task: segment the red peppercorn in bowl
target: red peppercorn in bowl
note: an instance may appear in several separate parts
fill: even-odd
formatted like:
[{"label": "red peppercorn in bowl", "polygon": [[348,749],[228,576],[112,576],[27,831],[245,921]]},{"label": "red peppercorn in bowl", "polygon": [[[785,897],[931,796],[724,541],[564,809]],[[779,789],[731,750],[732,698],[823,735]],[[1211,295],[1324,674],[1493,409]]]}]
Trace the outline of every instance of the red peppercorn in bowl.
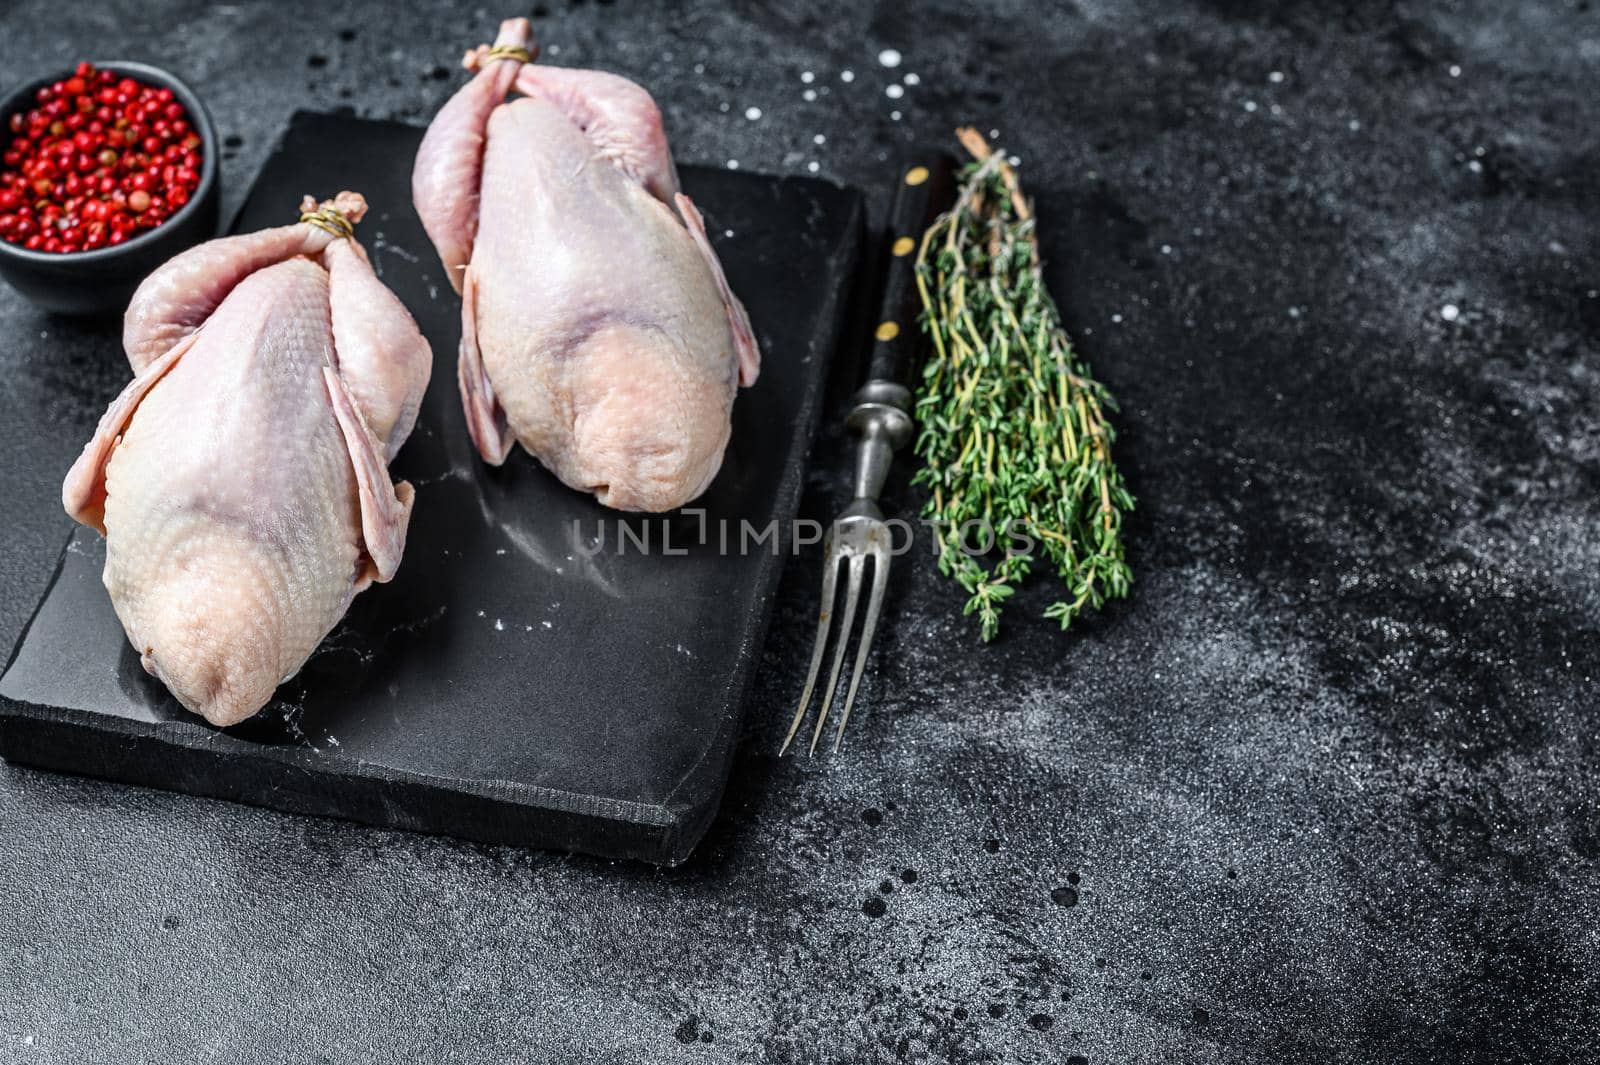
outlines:
[{"label": "red peppercorn in bowl", "polygon": [[217,139],[208,113],[193,92],[178,79],[154,67],[132,62],[83,63],[61,76],[38,79],[11,92],[0,106],[0,275],[40,307],[65,314],[121,313],[137,284],[156,267],[184,249],[215,236],[218,217]]}]

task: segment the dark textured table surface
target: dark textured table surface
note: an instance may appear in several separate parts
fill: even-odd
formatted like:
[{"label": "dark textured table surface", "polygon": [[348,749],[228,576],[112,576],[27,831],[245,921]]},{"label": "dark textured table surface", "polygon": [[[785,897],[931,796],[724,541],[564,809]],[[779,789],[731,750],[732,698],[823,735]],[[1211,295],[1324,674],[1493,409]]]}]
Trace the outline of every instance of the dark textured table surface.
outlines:
[{"label": "dark textured table surface", "polygon": [[[724,812],[695,860],[674,871],[387,832],[14,768],[0,767],[0,1061],[982,1061],[1033,1062],[1583,1060],[1600,1037],[1600,826],[1595,684],[1600,668],[1600,402],[1597,231],[1600,17],[1588,4],[1269,4],[1152,2],[968,8],[963,4],[547,5],[535,12],[550,61],[615,68],[656,92],[680,157],[867,185],[882,211],[887,152],[967,120],[998,132],[1038,199],[1054,287],[1081,346],[1123,401],[1121,456],[1142,506],[1131,528],[1135,597],[1066,637],[1033,619],[1045,594],[1019,597],[1001,642],[983,649],[925,554],[899,564],[863,713],[841,755],[809,763],[772,757],[808,651],[819,559],[790,562]],[[288,114],[305,106],[424,121],[458,82],[454,60],[506,11],[418,4],[8,4],[0,60],[7,79],[100,53],[168,65],[202,91],[227,139],[225,211],[235,206]],[[0,291],[0,486],[8,531],[0,556],[0,643],[19,633],[66,533],[57,480],[125,375],[112,330],[43,317]],[[820,440],[803,510],[826,518],[844,492],[840,435]]]}]

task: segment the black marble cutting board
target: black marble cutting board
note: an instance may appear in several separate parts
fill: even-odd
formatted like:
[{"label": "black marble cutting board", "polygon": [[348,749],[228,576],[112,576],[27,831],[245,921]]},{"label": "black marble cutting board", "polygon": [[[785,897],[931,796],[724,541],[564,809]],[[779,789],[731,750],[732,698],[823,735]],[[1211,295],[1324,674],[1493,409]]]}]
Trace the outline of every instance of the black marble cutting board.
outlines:
[{"label": "black marble cutting board", "polygon": [[414,314],[435,349],[434,377],[417,429],[393,466],[418,489],[407,552],[395,581],[359,595],[347,617],[260,716],[222,731],[187,713],[139,667],[100,582],[104,546],[81,528],[66,545],[55,577],[0,681],[0,753],[16,761],[278,808],[482,840],[544,846],[676,865],[706,831],[722,795],[742,708],[789,538],[739,549],[741,530],[785,526],[797,507],[804,464],[856,266],[863,211],[858,194],[821,181],[683,167],[684,189],[699,203],[728,274],[750,312],[765,355],[760,380],[735,402],[733,436],[720,476],[692,511],[626,518],[632,538],[619,535],[619,515],[563,487],[520,450],[498,471],[479,462],[465,432],[454,382],[460,307],[410,206],[409,173],[421,130],[401,124],[300,112],[261,172],[234,228],[246,231],[293,220],[301,194],[359,189],[373,207],[358,231],[378,270]]}]

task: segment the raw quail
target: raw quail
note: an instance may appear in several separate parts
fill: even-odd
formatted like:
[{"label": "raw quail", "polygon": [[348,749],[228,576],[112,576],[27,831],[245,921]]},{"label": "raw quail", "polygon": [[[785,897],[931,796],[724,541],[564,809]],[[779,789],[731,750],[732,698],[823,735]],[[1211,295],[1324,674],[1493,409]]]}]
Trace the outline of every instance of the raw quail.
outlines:
[{"label": "raw quail", "polygon": [[458,378],[470,436],[485,461],[498,466],[518,441],[566,484],[620,510],[663,511],[684,504],[704,492],[722,464],[736,389],[755,382],[761,357],[746,312],[729,287],[694,204],[681,193],[657,106],[645,90],[618,75],[534,65],[527,19],[503,22],[495,45],[468,52],[463,65],[477,73],[437,114],[420,148],[413,176],[413,202],[463,302]]},{"label": "raw quail", "polygon": [[411,431],[431,370],[431,350],[404,306],[376,276],[350,230],[367,208],[359,194],[345,192],[319,206],[308,196],[297,224],[212,241],[180,254],[151,275],[134,295],[125,319],[124,346],[136,376],[111,405],[63,485],[67,513],[106,536],[105,586],[142,663],[184,706],[220,727],[236,723],[261,710],[281,682],[296,673],[362,589],[392,577],[401,558],[414,493],[407,482],[391,483],[387,464]]}]

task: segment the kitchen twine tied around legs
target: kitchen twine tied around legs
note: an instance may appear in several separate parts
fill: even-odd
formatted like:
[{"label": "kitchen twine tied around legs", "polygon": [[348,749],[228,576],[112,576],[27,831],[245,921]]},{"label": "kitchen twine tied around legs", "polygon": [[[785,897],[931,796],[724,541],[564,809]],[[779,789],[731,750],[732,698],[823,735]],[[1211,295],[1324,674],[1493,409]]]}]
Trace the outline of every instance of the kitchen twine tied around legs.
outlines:
[{"label": "kitchen twine tied around legs", "polygon": [[482,71],[498,60],[511,60],[521,64],[533,63],[537,54],[537,46],[531,49],[527,47],[513,44],[498,44],[494,45],[481,45],[465,52],[462,61],[463,68],[469,71]]},{"label": "kitchen twine tied around legs", "polygon": [[512,59],[522,63],[530,63],[533,59],[532,53],[527,48],[513,45],[497,45],[487,48],[478,58],[478,63],[480,67],[499,59]]},{"label": "kitchen twine tied around legs", "polygon": [[331,234],[336,238],[354,239],[354,226],[346,216],[330,204],[319,206],[314,198],[308,195],[302,200],[299,222],[310,224]]}]

